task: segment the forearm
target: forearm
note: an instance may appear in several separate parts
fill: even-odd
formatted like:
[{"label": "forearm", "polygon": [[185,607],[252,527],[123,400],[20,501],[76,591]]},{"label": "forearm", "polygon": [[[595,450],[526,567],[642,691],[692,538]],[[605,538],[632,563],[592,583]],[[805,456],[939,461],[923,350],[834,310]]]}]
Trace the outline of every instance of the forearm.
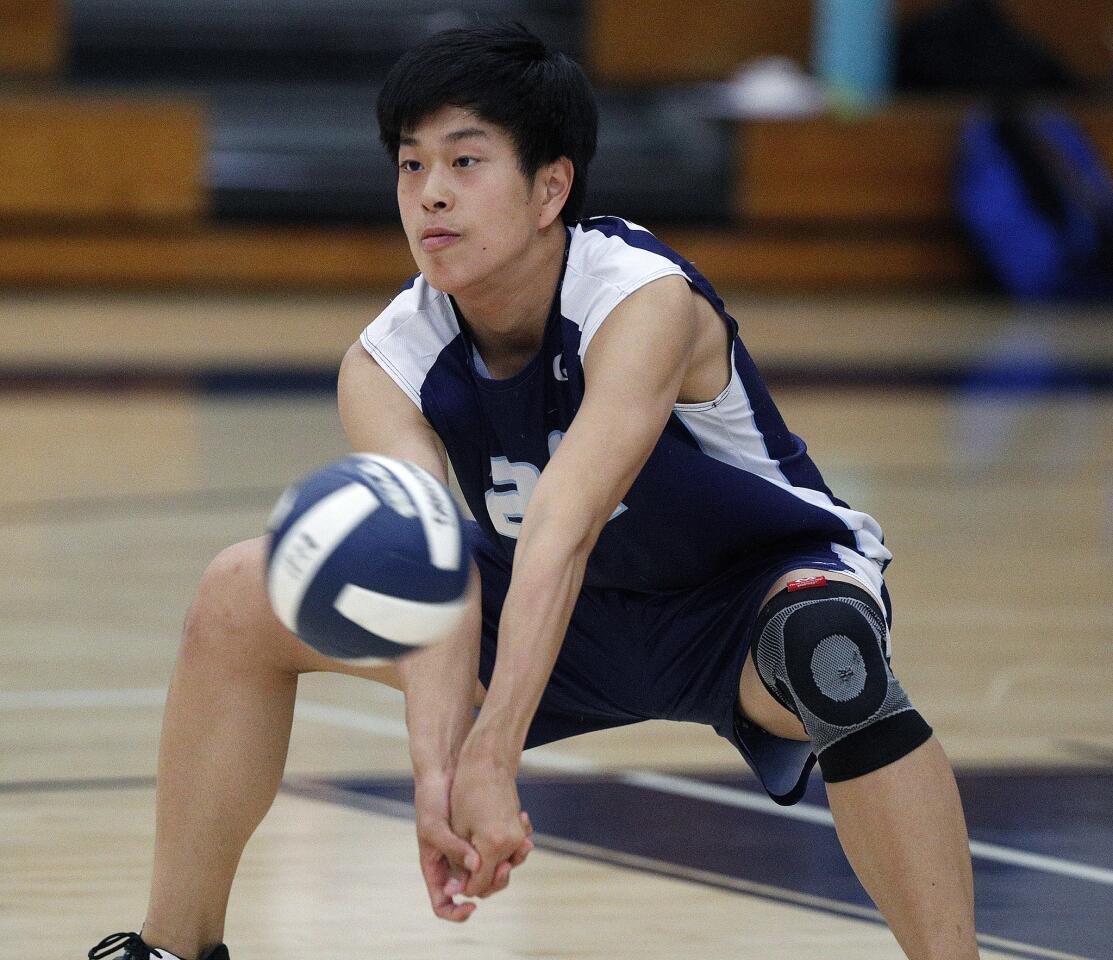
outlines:
[{"label": "forearm", "polygon": [[505,601],[499,628],[498,652],[493,674],[484,704],[464,750],[480,753],[486,761],[508,767],[516,772],[529,727],[560,650],[571,614],[582,585],[587,555],[587,549],[557,546],[549,542],[545,547],[520,544],[510,588]]},{"label": "forearm", "polygon": [[405,698],[411,758],[416,779],[453,772],[461,748],[473,724],[475,692],[478,672],[480,621],[479,578],[474,569],[469,590],[471,601],[464,621],[454,635],[398,660],[401,680]]}]

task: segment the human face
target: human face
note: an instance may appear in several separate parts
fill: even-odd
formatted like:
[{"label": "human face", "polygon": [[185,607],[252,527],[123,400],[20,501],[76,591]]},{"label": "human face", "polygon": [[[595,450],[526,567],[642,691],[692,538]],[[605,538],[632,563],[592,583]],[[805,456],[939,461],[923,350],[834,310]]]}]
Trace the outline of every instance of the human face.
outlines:
[{"label": "human face", "polygon": [[524,255],[544,224],[541,192],[521,172],[513,140],[504,129],[459,107],[443,107],[402,136],[399,149],[397,194],[401,219],[414,260],[430,285],[453,295],[509,281],[530,258]]}]

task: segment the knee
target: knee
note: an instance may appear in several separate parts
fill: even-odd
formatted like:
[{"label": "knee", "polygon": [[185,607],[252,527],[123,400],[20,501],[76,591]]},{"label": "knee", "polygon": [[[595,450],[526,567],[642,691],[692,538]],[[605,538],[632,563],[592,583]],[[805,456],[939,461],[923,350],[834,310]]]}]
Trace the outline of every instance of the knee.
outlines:
[{"label": "knee", "polygon": [[924,742],[932,731],[912,705],[890,668],[887,659],[887,629],[883,613],[869,593],[849,583],[831,582],[826,586],[800,594],[782,593],[773,598],[760,615],[752,651],[759,676],[771,695],[800,719],[811,740],[826,782],[853,779],[896,761]]},{"label": "knee", "polygon": [[219,659],[224,662],[234,662],[244,657],[257,656],[260,649],[276,631],[285,631],[271,610],[265,587],[265,543],[261,538],[235,544],[221,551],[206,568],[186,618],[182,643],[182,656],[189,658]]}]

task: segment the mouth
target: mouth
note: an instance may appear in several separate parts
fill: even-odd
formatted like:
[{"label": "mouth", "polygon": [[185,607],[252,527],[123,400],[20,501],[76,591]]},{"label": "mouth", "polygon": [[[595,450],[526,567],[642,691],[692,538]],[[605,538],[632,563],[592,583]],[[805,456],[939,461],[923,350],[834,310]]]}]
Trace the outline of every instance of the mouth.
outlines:
[{"label": "mouth", "polygon": [[460,239],[460,235],[444,227],[429,227],[422,232],[420,242],[422,249],[427,252],[434,252],[446,248]]}]

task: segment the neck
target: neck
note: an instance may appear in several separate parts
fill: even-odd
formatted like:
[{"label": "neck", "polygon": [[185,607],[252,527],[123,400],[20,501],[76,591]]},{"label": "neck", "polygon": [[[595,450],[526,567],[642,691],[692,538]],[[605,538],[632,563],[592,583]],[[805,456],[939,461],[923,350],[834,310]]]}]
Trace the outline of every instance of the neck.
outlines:
[{"label": "neck", "polygon": [[453,295],[466,320],[484,360],[500,363],[505,359],[512,362],[518,356],[532,356],[540,347],[551,303],[561,274],[566,236],[564,224],[558,218],[512,267],[496,277],[485,279],[473,289],[463,289]]}]

